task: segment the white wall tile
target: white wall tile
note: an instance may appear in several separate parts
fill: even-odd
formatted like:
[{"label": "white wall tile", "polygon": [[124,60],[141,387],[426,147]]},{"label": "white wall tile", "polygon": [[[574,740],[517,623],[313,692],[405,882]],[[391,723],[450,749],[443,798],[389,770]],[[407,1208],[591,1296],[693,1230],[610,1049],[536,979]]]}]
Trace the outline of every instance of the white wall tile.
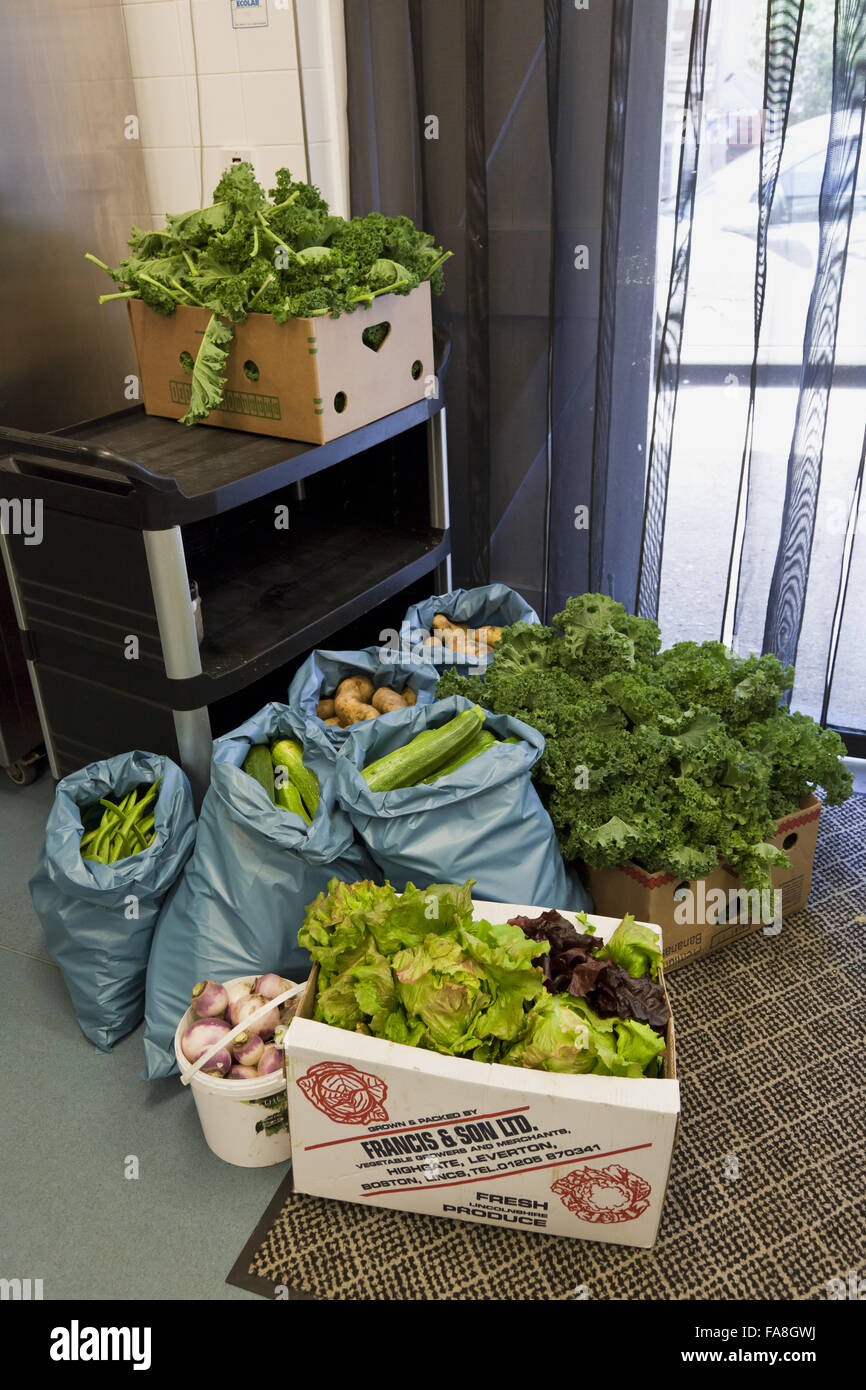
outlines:
[{"label": "white wall tile", "polygon": [[297,74],[291,71],[246,74],[242,75],[243,91],[243,102],[246,114],[247,141],[252,146],[283,144],[303,144],[304,134],[300,93]]},{"label": "white wall tile", "polygon": [[297,69],[298,63],[292,10],[275,10],[272,3],[269,7],[269,27],[240,29],[234,30],[240,69],[246,72],[285,69]]},{"label": "white wall tile", "polygon": [[295,8],[302,61],[304,67],[324,67],[326,59],[326,46],[321,21],[322,17],[321,12],[323,0],[295,0]]},{"label": "white wall tile", "polygon": [[[198,70],[200,74],[213,74],[237,72],[239,67],[237,38],[240,32],[233,29],[231,21],[231,12],[228,0],[193,0],[192,7]],[[260,31],[267,34],[269,30]]]},{"label": "white wall tile", "polygon": [[189,91],[191,80],[185,77],[148,77],[135,79],[136,108],[140,123],[140,135],[142,147],[191,147],[198,137],[190,112]]},{"label": "white wall tile", "polygon": [[241,76],[236,74],[202,76],[198,79],[201,108],[203,139],[204,145],[225,147],[248,144]]},{"label": "white wall tile", "polygon": [[199,205],[200,188],[197,153],[190,149],[144,149],[143,155],[152,210],[156,216],[166,213],[179,213]]},{"label": "white wall tile", "polygon": [[150,2],[124,6],[124,17],[133,75],[137,77],[182,75],[185,71],[178,17],[178,9],[175,0],[150,0]]},{"label": "white wall tile", "polygon": [[332,137],[331,116],[329,105],[332,92],[324,69],[305,69],[303,73],[303,90],[307,137],[310,143],[322,142]]}]

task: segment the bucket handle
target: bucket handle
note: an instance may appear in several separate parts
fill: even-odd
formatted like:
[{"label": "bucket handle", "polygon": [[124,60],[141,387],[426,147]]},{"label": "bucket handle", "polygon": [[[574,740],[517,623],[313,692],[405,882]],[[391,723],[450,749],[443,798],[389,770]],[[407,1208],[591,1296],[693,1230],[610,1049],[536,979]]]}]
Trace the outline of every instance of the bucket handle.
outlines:
[{"label": "bucket handle", "polygon": [[308,985],[305,981],[269,1000],[241,1023],[235,1025],[228,1034],[223,1035],[192,1064],[187,1071],[181,1073],[181,1081],[186,1086],[206,1063],[214,1056],[233,1041],[242,1032],[249,1031],[251,1026],[271,1009],[275,1008],[304,991]]}]

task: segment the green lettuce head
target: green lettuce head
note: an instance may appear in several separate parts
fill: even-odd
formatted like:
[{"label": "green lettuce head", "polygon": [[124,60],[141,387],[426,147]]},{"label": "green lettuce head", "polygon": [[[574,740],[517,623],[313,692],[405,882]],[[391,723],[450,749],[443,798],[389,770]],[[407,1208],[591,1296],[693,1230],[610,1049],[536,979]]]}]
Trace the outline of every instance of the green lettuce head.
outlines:
[{"label": "green lettuce head", "polygon": [[608,959],[614,961],[636,979],[650,974],[653,979],[657,979],[659,967],[662,962],[662,954],[657,935],[648,927],[636,922],[631,914],[627,913],[606,944],[597,954],[598,959]]},{"label": "green lettuce head", "polygon": [[545,992],[527,1016],[527,1028],[524,1037],[504,1055],[503,1061],[508,1064],[554,1072],[576,1074],[591,1071],[596,1056],[589,1027],[566,995],[555,995]]}]

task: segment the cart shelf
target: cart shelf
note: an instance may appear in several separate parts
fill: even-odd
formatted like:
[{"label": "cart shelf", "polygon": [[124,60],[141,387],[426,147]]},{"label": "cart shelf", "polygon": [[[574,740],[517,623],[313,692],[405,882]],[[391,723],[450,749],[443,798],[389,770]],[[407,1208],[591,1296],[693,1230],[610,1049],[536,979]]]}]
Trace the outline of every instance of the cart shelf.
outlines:
[{"label": "cart shelf", "polygon": [[168,682],[174,709],[195,709],[232,694],[326,639],[330,634],[358,618],[434,568],[446,557],[449,547],[448,532],[434,528],[412,532],[367,524],[328,524],[315,517],[288,532],[284,552],[255,559],[239,546],[210,575],[199,566],[197,578],[203,597],[205,639],[200,648],[202,675]]}]

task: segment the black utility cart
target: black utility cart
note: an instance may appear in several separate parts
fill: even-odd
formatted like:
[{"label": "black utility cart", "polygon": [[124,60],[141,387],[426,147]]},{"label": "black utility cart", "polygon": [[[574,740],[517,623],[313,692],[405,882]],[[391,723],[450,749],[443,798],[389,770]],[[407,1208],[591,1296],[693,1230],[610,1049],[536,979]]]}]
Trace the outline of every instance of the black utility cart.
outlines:
[{"label": "black utility cart", "polygon": [[135,408],[45,436],[0,428],[0,495],[43,503],[43,537],[34,545],[8,527],[0,539],[52,773],[59,778],[95,759],[136,748],[167,753],[180,761],[199,796],[207,784],[212,738],[209,708],[291,662],[428,574],[431,592],[450,589],[447,455],[443,401],[431,397],[320,447],[206,426],[189,428]]}]

